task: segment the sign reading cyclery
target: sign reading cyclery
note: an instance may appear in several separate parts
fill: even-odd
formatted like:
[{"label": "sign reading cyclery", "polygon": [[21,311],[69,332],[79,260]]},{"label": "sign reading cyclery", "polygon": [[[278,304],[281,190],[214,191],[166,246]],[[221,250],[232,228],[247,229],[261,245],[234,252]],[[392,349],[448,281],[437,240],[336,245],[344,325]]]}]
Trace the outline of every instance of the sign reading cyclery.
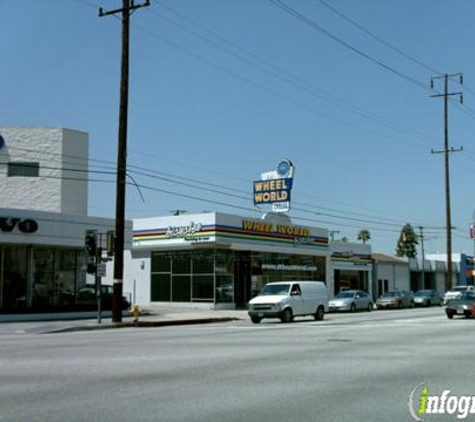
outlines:
[{"label": "sign reading cyclery", "polygon": [[0,231],[8,233],[12,232],[16,227],[20,232],[28,234],[36,232],[38,229],[38,224],[35,220],[29,219],[24,219],[12,217],[0,217]]},{"label": "sign reading cyclery", "polygon": [[189,222],[191,223],[187,226],[169,226],[166,233],[166,238],[179,238],[184,237],[200,232],[202,227],[201,223]]}]

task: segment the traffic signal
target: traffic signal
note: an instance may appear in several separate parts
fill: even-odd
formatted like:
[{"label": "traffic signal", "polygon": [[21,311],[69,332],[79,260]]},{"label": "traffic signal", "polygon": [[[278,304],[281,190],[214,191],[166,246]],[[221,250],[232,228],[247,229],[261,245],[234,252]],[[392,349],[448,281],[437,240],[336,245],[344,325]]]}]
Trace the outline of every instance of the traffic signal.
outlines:
[{"label": "traffic signal", "polygon": [[86,232],[85,245],[85,249],[86,255],[90,258],[94,258],[96,257],[97,247],[97,231],[93,230],[87,230]]},{"label": "traffic signal", "polygon": [[86,267],[86,272],[89,274],[95,274],[96,272],[96,264],[94,263],[88,263]]},{"label": "traffic signal", "polygon": [[112,230],[111,230],[107,232],[106,241],[106,246],[107,254],[109,257],[114,255],[115,247],[115,232]]}]

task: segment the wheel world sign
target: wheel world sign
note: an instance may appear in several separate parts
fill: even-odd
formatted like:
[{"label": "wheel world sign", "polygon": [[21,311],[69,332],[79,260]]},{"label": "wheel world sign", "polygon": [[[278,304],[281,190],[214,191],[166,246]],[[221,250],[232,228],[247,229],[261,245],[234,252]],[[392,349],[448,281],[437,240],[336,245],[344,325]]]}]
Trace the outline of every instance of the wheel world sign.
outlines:
[{"label": "wheel world sign", "polygon": [[293,181],[294,166],[290,160],[281,160],[277,165],[276,170],[264,173],[261,174],[261,180],[254,181],[254,188],[253,192],[254,196],[254,205],[272,204],[272,212],[287,212],[290,210],[291,192]]},{"label": "wheel world sign", "polygon": [[290,201],[290,194],[292,186],[293,179],[289,178],[285,178],[281,179],[275,179],[263,181],[254,181],[254,205],[263,204],[270,204],[280,202],[286,202]]}]

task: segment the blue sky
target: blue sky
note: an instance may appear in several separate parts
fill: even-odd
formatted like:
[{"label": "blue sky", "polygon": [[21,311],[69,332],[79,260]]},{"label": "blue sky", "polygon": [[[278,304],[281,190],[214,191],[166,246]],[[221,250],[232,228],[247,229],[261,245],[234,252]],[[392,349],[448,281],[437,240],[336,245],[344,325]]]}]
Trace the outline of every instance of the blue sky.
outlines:
[{"label": "blue sky", "polygon": [[[399,230],[406,222],[425,227],[425,252],[445,252],[445,218],[443,156],[430,153],[443,148],[443,100],[430,95],[442,92],[442,81],[436,81],[436,92],[428,90],[431,76],[464,72],[464,87],[451,79],[450,91],[464,91],[464,105],[449,104],[450,145],[465,150],[451,155],[453,251],[473,253],[473,241],[467,236],[475,204],[473,189],[475,154],[473,140],[475,121],[475,77],[473,52],[475,4],[472,0],[449,2],[438,0],[282,0],[302,16],[299,20],[269,0],[154,0],[151,7],[138,10],[132,15],[128,154],[129,172],[141,189],[144,203],[135,187],[127,187],[127,218],[166,215],[176,209],[194,212],[210,210],[258,216],[252,202],[252,183],[264,171],[273,170],[280,159],[289,157],[296,166],[291,216],[295,223],[328,228],[355,242],[359,229],[370,230],[374,252],[394,253]],[[96,16],[99,5],[109,10],[121,6],[120,0],[0,0],[0,121],[1,125],[66,127],[90,133],[90,170],[114,169],[117,150],[120,54],[120,19]],[[96,181],[90,183],[89,214],[113,217],[115,206],[114,175],[89,175]],[[351,23],[349,19],[373,34],[373,38]]]}]

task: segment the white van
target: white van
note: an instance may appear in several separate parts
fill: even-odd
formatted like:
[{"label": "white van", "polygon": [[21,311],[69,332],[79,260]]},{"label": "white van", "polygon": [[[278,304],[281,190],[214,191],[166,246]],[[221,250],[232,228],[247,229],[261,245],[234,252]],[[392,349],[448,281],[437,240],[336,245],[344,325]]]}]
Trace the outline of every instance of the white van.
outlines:
[{"label": "white van", "polygon": [[313,315],[316,320],[323,320],[325,312],[328,312],[329,294],[326,286],[324,282],[304,281],[288,281],[284,282],[267,283],[260,292],[258,296],[249,301],[248,313],[253,323],[260,323],[263,318],[280,318],[282,322],[291,322],[293,318],[298,316]]}]

